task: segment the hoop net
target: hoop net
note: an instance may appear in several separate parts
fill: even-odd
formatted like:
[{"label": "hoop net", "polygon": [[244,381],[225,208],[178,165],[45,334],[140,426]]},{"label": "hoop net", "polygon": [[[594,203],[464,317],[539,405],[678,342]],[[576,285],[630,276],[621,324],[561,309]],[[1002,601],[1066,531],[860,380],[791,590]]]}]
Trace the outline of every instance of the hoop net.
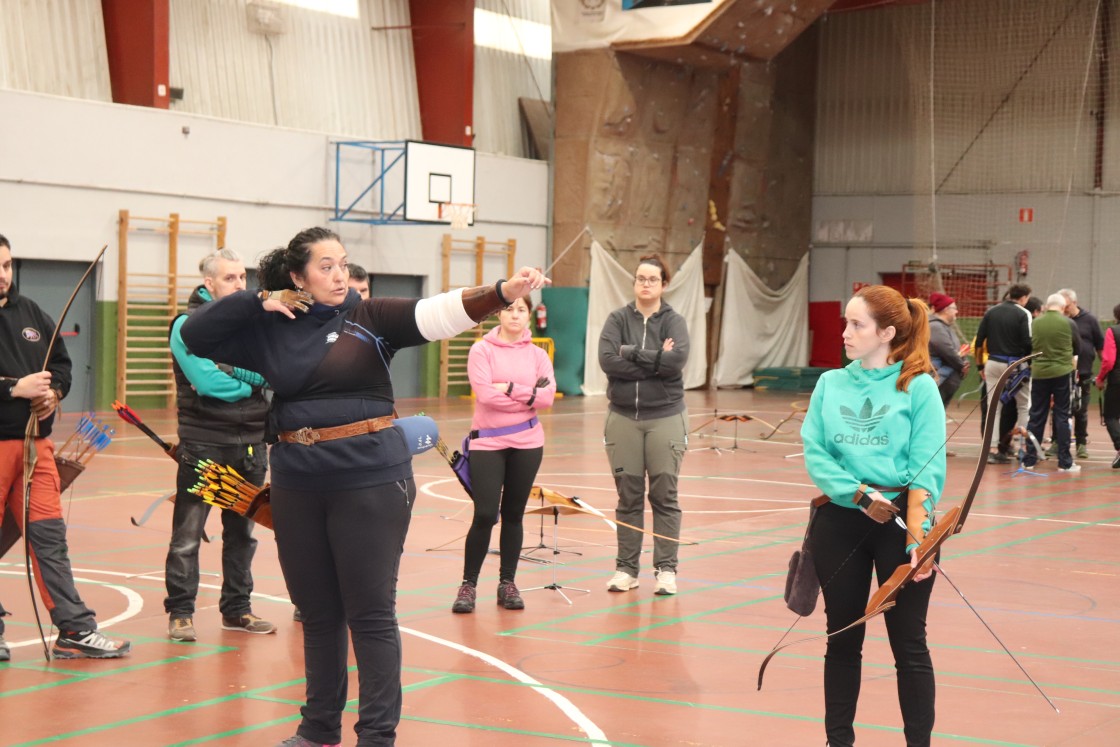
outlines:
[{"label": "hoop net", "polygon": [[468,227],[472,224],[477,207],[475,204],[463,203],[440,203],[439,210],[439,216],[441,220],[449,220],[452,229],[460,230]]}]

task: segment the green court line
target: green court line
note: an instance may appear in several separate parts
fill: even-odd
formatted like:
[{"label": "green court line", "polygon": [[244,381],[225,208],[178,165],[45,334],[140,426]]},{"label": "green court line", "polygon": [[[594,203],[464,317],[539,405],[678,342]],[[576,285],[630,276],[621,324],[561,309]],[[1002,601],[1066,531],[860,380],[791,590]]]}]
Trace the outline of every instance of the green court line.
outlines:
[{"label": "green court line", "polygon": [[53,688],[75,683],[115,676],[173,663],[182,662],[227,652],[240,650],[234,647],[222,646],[212,646],[209,650],[178,656],[97,672],[90,672],[83,670],[68,670],[63,666],[27,663],[9,664],[6,668],[17,669],[59,675],[65,678],[54,682],[0,692],[0,698],[4,698],[44,691]]},{"label": "green court line", "polygon": [[447,673],[443,675],[419,682],[410,684],[406,686],[402,686],[402,691],[406,693],[429,688],[465,679],[465,675],[458,673]]},{"label": "green court line", "polygon": [[[630,701],[675,706],[703,710],[811,723],[822,723],[823,719],[819,717],[712,704],[703,704],[692,701],[682,701],[656,697],[562,685],[551,684],[546,686],[555,691]],[[977,745],[993,745],[999,747],[1037,747],[1036,745],[951,734],[934,732],[935,738]],[[514,687],[536,687],[530,684],[480,676],[468,675],[464,678],[487,683],[502,684]],[[855,727],[862,729],[901,734],[903,730],[899,727],[857,722]],[[417,670],[433,674],[439,674],[434,670]]]},{"label": "green court line", "polygon": [[[130,718],[73,731],[38,740],[11,745],[10,747],[26,747],[57,742],[92,734],[102,733],[136,724],[158,719],[168,716],[186,713],[215,705],[252,697],[257,694],[302,683],[302,678],[207,700],[153,712]],[[227,735],[259,729],[262,725],[251,725],[240,730],[228,731]],[[282,723],[302,718],[298,714],[268,723]],[[211,735],[193,741],[180,743],[184,745],[207,741],[218,737]]]}]

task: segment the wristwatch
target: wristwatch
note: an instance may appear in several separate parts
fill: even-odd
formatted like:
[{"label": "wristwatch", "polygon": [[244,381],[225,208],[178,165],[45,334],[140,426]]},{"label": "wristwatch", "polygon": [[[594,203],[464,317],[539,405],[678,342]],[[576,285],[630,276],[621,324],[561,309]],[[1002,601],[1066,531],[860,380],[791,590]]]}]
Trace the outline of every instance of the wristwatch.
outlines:
[{"label": "wristwatch", "polygon": [[12,391],[18,382],[18,378],[12,378],[4,377],[0,379],[0,400],[8,400],[13,399]]}]

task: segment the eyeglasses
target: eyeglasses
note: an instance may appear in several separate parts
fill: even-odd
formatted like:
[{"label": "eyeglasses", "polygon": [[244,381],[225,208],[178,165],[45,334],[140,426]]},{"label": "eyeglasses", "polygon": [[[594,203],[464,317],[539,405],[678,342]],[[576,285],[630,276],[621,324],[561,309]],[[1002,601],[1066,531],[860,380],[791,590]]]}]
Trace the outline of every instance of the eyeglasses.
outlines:
[{"label": "eyeglasses", "polygon": [[636,276],[635,279],[636,284],[644,286],[658,286],[662,281],[660,277],[652,277]]}]

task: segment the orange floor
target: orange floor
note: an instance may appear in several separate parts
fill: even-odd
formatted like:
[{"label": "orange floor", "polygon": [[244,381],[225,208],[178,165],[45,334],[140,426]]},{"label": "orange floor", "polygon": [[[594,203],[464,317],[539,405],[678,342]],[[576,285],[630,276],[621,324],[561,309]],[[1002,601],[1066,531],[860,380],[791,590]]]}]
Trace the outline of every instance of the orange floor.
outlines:
[{"label": "orange floor", "polygon": [[[796,425],[766,441],[761,421],[733,423],[713,420],[713,413],[747,412],[775,424],[798,396],[738,390],[688,393],[693,433],[680,484],[685,536],[677,596],[656,598],[648,571],[639,589],[622,595],[604,591],[613,567],[613,534],[602,520],[580,516],[560,518],[557,556],[552,555],[552,525],[527,517],[527,558],[518,572],[521,588],[560,582],[572,601],[549,589],[526,592],[525,611],[504,611],[492,603],[497,563],[488,557],[475,615],[451,615],[470,509],[446,465],[434,451],[416,458],[420,493],[401,569],[399,612],[404,637],[405,697],[399,744],[513,746],[585,743],[623,747],[822,746],[821,641],[792,648],[770,664],[763,692],[754,687],[760,661],[795,619],[781,601],[786,565],[803,532],[807,501],[815,494],[800,459]],[[222,630],[217,610],[221,542],[203,546],[197,644],[172,643],[166,638],[162,574],[172,506],[162,503],[143,528],[129,523],[173,485],[174,464],[143,436],[109,414],[101,415],[118,429],[113,445],[94,459],[64,501],[73,563],[81,592],[109,633],[133,640],[134,652],[123,661],[44,661],[27,594],[20,546],[0,563],[0,598],[13,615],[6,620],[13,662],[0,666],[0,745],[272,745],[295,732],[303,687],[300,625],[293,622],[270,531],[259,531],[254,610],[279,624],[278,635],[254,636]],[[1109,468],[1114,453],[1099,422],[1091,423],[1091,456],[1080,475],[1014,476],[990,466],[968,524],[944,550],[944,569],[1061,710],[1056,715],[948,584],[938,581],[930,613],[930,641],[939,678],[935,744],[1100,747],[1120,744],[1120,471]],[[566,397],[543,420],[549,438],[539,483],[609,511],[613,494],[600,438],[605,404],[601,398]],[[903,745],[892,664],[881,618],[869,625],[858,730],[860,747]],[[978,446],[977,413],[952,440],[947,506],[960,499],[972,477]],[[469,401],[404,400],[401,413],[423,410],[437,418],[450,443],[461,437],[469,421]],[[142,412],[161,435],[174,434],[173,412]],[[819,609],[791,635],[820,633],[824,617]],[[354,703],[350,703],[343,744],[353,745]],[[57,432],[68,435],[77,419],[71,414]],[[220,523],[212,515],[209,530],[220,534]]]}]

